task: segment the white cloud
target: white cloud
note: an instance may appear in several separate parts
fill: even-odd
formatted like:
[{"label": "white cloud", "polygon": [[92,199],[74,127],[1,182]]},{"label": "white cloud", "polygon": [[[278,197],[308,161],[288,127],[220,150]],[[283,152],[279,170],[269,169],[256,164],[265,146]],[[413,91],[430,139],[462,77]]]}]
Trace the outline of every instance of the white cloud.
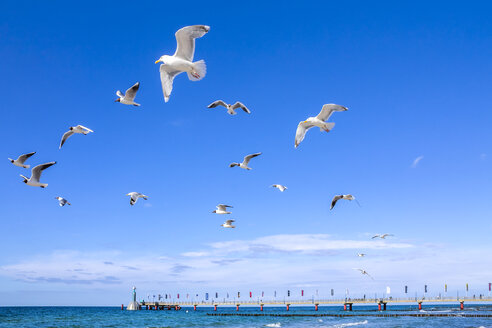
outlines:
[{"label": "white cloud", "polygon": [[422,154],[421,156],[417,157],[413,162],[411,167],[414,168],[416,168],[419,163],[424,157]]}]

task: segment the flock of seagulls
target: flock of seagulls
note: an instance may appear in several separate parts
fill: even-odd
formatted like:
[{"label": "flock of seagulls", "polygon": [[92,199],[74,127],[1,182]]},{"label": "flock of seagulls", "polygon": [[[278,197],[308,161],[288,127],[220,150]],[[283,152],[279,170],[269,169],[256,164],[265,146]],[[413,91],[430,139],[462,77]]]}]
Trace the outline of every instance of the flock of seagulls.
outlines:
[{"label": "flock of seagulls", "polygon": [[[169,101],[173,86],[173,81],[179,74],[186,72],[189,80],[194,81],[202,80],[206,76],[207,68],[204,60],[194,61],[195,40],[202,37],[209,32],[210,27],[206,25],[194,25],[181,28],[175,34],[177,45],[176,51],[172,56],[164,55],[154,62],[161,63],[159,69],[163,95],[165,104]],[[321,131],[330,132],[335,126],[335,122],[327,122],[334,112],[344,112],[349,108],[335,104],[325,104],[318,115],[299,122],[295,134],[294,145],[296,149],[304,139],[307,131],[314,127],[319,127]],[[49,185],[40,181],[42,172],[57,162],[49,162],[32,167],[30,179],[21,175],[27,185],[37,187],[45,188]],[[135,100],[141,83],[137,82],[123,93],[119,90],[115,92],[118,97],[115,101],[125,105],[140,106]],[[233,104],[229,104],[221,100],[216,100],[206,107],[215,108],[221,106],[227,109],[227,114],[236,115],[236,110],[240,109],[251,115],[251,110],[238,100]],[[70,136],[76,134],[86,135],[95,131],[81,125],[70,127],[68,131],[63,134],[59,147],[60,150]],[[246,155],[241,163],[233,162],[228,167],[237,167],[247,170],[252,170],[249,164],[252,159],[261,155],[262,152]],[[17,159],[8,159],[13,165],[27,169],[31,166],[24,163],[37,152],[20,155]],[[332,200],[330,210],[334,208],[338,201],[342,199],[350,201],[355,200],[360,205],[353,195],[348,194],[335,195]],[[229,215],[232,206],[219,203],[213,213],[221,215]],[[148,196],[138,192],[131,192],[125,195],[130,196],[130,205],[135,205],[140,198],[147,200]],[[228,219],[221,226],[225,228],[235,228],[234,219]],[[67,199],[57,196],[59,206],[72,205]],[[274,184],[270,187],[276,188],[281,192],[287,191],[287,187],[280,184]],[[372,240],[377,238],[384,239],[392,234],[373,235]],[[366,270],[357,268],[359,272],[372,278]],[[358,257],[366,257],[365,253],[357,253]]]}]

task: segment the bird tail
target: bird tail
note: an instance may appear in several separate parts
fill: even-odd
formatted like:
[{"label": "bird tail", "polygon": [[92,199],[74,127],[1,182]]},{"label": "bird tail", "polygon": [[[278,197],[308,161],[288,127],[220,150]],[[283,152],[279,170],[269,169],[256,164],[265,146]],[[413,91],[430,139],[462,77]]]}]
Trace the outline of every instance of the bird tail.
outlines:
[{"label": "bird tail", "polygon": [[137,106],[142,106],[138,103],[135,103],[132,105]]},{"label": "bird tail", "polygon": [[330,132],[328,131],[332,130],[335,125],[335,123],[333,122],[328,122],[326,123],[325,123],[324,127],[320,127],[321,132],[322,131],[325,131]]},{"label": "bird tail", "polygon": [[188,74],[188,78],[192,81],[197,81],[202,79],[205,77],[207,69],[206,70],[206,65],[204,60],[200,60],[198,61],[193,63],[193,70],[194,71],[186,73]]}]

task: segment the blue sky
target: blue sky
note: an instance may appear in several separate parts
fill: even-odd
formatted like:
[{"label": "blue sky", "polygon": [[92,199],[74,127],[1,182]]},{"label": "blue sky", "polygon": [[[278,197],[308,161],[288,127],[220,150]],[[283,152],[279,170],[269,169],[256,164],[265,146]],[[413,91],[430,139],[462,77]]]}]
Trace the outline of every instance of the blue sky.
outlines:
[{"label": "blue sky", "polygon": [[[483,294],[492,278],[490,209],[492,145],[490,127],[492,120],[490,89],[492,38],[491,5],[484,2],[335,2],[287,4],[266,3],[190,2],[186,11],[172,3],[110,1],[77,3],[28,1],[4,3],[0,18],[0,56],[2,100],[2,153],[5,159],[0,170],[3,189],[0,226],[0,305],[73,304],[115,305],[129,301],[131,286],[136,285],[140,294],[270,291],[301,290],[326,296],[332,287],[340,297],[347,288],[357,294],[381,292],[389,285],[396,295],[408,284],[412,294],[428,283],[430,292],[438,293],[446,282],[454,292],[469,282],[472,291]],[[211,31],[197,42],[195,60],[205,59],[208,70],[204,80],[192,83],[183,75],[177,77],[169,104],[163,101],[156,58],[175,52],[175,30],[193,24],[211,25]],[[317,114],[325,102],[349,106],[349,112],[335,113],[331,119],[337,126],[328,134],[312,129],[298,149],[293,148],[297,122]],[[24,185],[19,175],[29,171],[11,165],[6,159],[36,150],[29,163],[59,162],[44,172],[45,190]],[[245,102],[253,114],[226,115],[225,110],[207,110],[206,105],[217,99]],[[136,101],[143,105],[137,109],[114,102],[116,89],[125,90],[139,80],[141,85]],[[237,229],[219,229],[226,217],[210,213],[218,203],[232,204]],[[94,134],[70,137],[62,150],[57,149],[61,137],[68,127],[79,123],[95,130]],[[259,150],[263,155],[251,161],[252,171],[228,168],[229,163]],[[329,212],[330,198],[339,193],[353,193],[362,207],[343,201]],[[125,194],[134,190],[147,194],[150,198],[131,207]],[[389,232],[396,236],[385,241],[370,241],[371,234]],[[363,267],[376,278],[371,282],[354,271],[353,267]],[[65,196],[73,205],[60,208],[54,196]],[[268,186],[276,182],[290,187],[284,194]],[[363,260],[354,256],[359,252],[369,253]]]}]

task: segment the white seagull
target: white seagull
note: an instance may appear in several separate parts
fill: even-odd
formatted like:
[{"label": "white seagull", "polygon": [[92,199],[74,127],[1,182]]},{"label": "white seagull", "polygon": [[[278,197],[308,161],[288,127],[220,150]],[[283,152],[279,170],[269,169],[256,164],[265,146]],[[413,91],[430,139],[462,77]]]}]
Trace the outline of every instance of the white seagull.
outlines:
[{"label": "white seagull", "polygon": [[144,198],[142,199],[147,200],[148,196],[145,195],[137,192],[131,192],[126,195],[129,196],[130,196],[130,205],[134,205],[137,201],[140,198]]},{"label": "white seagull", "polygon": [[359,257],[363,257],[367,255],[363,253],[362,253],[358,253],[357,256]]},{"label": "white seagull", "polygon": [[379,239],[384,239],[389,236],[394,236],[394,235],[386,233],[384,234],[379,234],[375,235],[370,239],[381,238]]},{"label": "white seagull", "polygon": [[357,203],[360,207],[360,205],[353,195],[349,194],[345,194],[347,195],[336,195],[332,200],[330,210],[332,210],[338,201],[338,200],[342,199],[349,200],[349,201],[356,200]]},{"label": "white seagull", "polygon": [[296,132],[295,141],[296,149],[305,137],[306,131],[315,126],[319,127],[320,131],[324,131],[329,132],[334,127],[335,123],[331,122],[326,122],[334,111],[347,111],[348,109],[346,107],[334,104],[324,104],[321,111],[316,117],[308,117],[305,121],[301,121],[298,125]]},{"label": "white seagull", "polygon": [[288,189],[287,187],[279,184],[274,184],[270,187],[273,187],[278,189],[282,192]]},{"label": "white seagull", "polygon": [[33,152],[29,153],[21,155],[15,160],[8,158],[10,162],[16,166],[25,168],[29,168],[30,166],[31,165],[26,165],[24,164],[27,159],[35,154],[37,152]]},{"label": "white seagull", "polygon": [[183,72],[187,72],[188,78],[192,81],[197,81],[203,79],[206,74],[206,65],[204,60],[193,62],[195,46],[195,38],[199,38],[206,34],[210,29],[210,27],[205,25],[194,25],[181,28],[175,34],[177,42],[177,49],[173,56],[165,55],[161,56],[155,63],[162,62],[160,66],[160,73],[161,81],[165,102],[168,102],[173,86],[173,78]]},{"label": "white seagull", "polygon": [[233,224],[231,223],[236,221],[232,219],[230,220],[226,220],[225,223],[224,222],[221,226],[225,228],[236,228],[234,227],[236,226],[232,225]]},{"label": "white seagull", "polygon": [[59,202],[59,206],[63,207],[63,206],[67,205],[71,205],[71,203],[67,201],[67,200],[62,197],[55,197],[55,200],[56,198]]},{"label": "white seagull", "polygon": [[253,158],[258,156],[262,154],[261,151],[260,153],[256,153],[245,156],[242,163],[236,163],[234,162],[229,165],[229,167],[233,167],[237,166],[244,169],[249,170],[251,170],[250,166],[249,168],[248,165],[249,161]]},{"label": "white seagull", "polygon": [[366,275],[372,279],[373,281],[374,279],[366,270],[358,268],[354,268],[354,270],[357,270],[361,272],[361,274]]},{"label": "white seagull", "polygon": [[227,208],[231,208],[233,207],[228,205],[222,204],[220,204],[216,206],[217,210],[215,210],[211,213],[222,214],[231,214],[231,212],[227,211]]},{"label": "white seagull", "polygon": [[228,104],[221,100],[217,100],[206,107],[210,108],[214,108],[218,106],[222,106],[226,108],[227,109],[227,113],[231,115],[235,115],[237,114],[235,110],[239,108],[243,110],[245,112],[249,114],[252,112],[242,103],[238,101],[236,103],[232,104]]},{"label": "white seagull", "polygon": [[95,132],[94,131],[88,128],[81,125],[77,125],[77,126],[69,128],[69,131],[65,132],[61,140],[61,142],[59,148],[60,150],[61,148],[69,137],[76,133],[86,135],[91,132]]},{"label": "white seagull", "polygon": [[119,102],[123,104],[128,105],[140,106],[141,105],[135,102],[134,101],[137,92],[139,88],[139,82],[138,82],[128,89],[126,91],[124,95],[122,93],[119,89],[116,93],[116,94],[119,98],[116,99],[115,102]]},{"label": "white seagull", "polygon": [[19,175],[25,180],[23,182],[30,186],[39,187],[44,188],[48,186],[48,184],[42,183],[41,184],[40,179],[42,171],[51,166],[57,163],[55,162],[48,162],[50,163],[41,164],[34,167],[31,171],[31,178],[28,178],[23,175]]}]

